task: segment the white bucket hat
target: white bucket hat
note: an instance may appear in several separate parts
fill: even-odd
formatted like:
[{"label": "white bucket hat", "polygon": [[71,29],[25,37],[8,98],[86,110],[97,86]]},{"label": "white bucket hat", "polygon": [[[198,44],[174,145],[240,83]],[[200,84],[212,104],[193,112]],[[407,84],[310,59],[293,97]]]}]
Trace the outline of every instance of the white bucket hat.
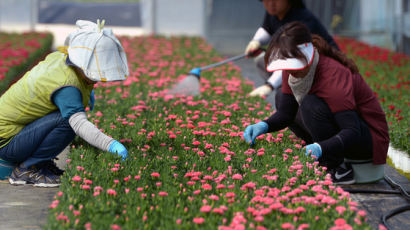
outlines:
[{"label": "white bucket hat", "polygon": [[69,62],[82,69],[86,76],[93,81],[114,81],[125,80],[129,74],[126,55],[121,44],[114,35],[111,29],[104,29],[104,19],[101,23],[97,19],[97,24],[89,21],[81,20],[77,20],[76,24],[79,28],[66,38],[65,44],[67,47]]},{"label": "white bucket hat", "polygon": [[267,67],[267,71],[271,72],[281,70],[299,70],[304,68],[312,63],[314,55],[314,49],[313,45],[310,41],[309,43],[304,43],[297,46],[299,50],[303,53],[306,58],[307,62],[305,60],[296,58],[285,58],[281,59],[277,58],[277,59],[273,58]]}]

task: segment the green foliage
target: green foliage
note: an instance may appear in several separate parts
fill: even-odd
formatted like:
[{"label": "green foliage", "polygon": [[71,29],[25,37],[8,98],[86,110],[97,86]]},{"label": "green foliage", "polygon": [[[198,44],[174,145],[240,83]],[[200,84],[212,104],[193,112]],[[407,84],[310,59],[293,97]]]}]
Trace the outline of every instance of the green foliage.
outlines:
[{"label": "green foliage", "polygon": [[168,97],[163,90],[169,88],[194,67],[209,64],[223,59],[200,38],[172,37],[151,37],[131,38],[125,37],[120,40],[125,47],[130,65],[130,78],[122,83],[98,83],[96,90],[96,103],[94,112],[89,112],[89,119],[102,130],[124,144],[129,152],[129,158],[123,162],[113,154],[96,149],[78,138],[72,145],[68,167],[62,179],[60,190],[51,206],[47,229],[213,229],[239,226],[262,229],[307,227],[317,229],[331,228],[337,224],[358,229],[370,229],[364,221],[363,212],[358,210],[355,203],[350,201],[347,193],[333,185],[329,177],[325,177],[325,170],[304,155],[299,140],[286,130],[261,136],[252,148],[240,138],[246,126],[266,118],[272,113],[272,109],[262,98],[248,98],[245,94],[252,89],[252,84],[243,80],[238,67],[228,64],[203,73],[201,79],[202,94],[197,97]]},{"label": "green foliage", "polygon": [[[15,61],[16,64],[11,63],[11,65],[7,66],[7,71],[4,78],[0,82],[0,95],[14,82],[33,66],[42,59],[50,52],[53,40],[53,36],[48,33],[27,33],[22,36],[21,34],[13,33],[5,33],[1,32],[0,35],[0,42],[1,50],[6,51],[6,49],[11,50],[14,48],[22,49],[28,53],[28,57],[23,57],[23,61]],[[39,47],[35,46],[27,46],[26,43],[32,41],[40,43]],[[22,58],[21,56],[13,57],[17,54],[15,54],[11,57],[7,57],[3,56],[4,63],[7,59]]]},{"label": "green foliage", "polygon": [[410,58],[405,55],[396,53],[349,39],[338,38],[338,43],[349,57],[353,59],[359,68],[361,74],[372,89],[376,94],[382,107],[386,114],[386,118],[388,122],[389,128],[390,141],[394,147],[410,154],[409,138],[410,134],[410,105],[409,83],[410,69]]}]

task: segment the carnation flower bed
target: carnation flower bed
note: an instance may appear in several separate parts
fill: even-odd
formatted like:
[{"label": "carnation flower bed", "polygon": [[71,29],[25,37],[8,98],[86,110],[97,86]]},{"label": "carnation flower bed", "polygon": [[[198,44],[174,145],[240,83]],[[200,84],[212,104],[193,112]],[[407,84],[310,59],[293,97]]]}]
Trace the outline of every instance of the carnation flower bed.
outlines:
[{"label": "carnation flower bed", "polygon": [[410,57],[403,54],[395,53],[385,49],[369,45],[352,39],[344,38],[337,38],[336,40],[342,51],[355,61],[359,68],[360,72],[367,82],[375,92],[385,112],[389,126],[389,130],[391,141],[394,147],[403,151],[410,155],[409,137],[410,121],[410,96],[409,92],[410,86]]},{"label": "carnation flower bed", "polygon": [[20,77],[32,66],[46,55],[50,51],[53,39],[51,34],[47,33],[28,32],[23,34],[13,33],[8,33],[0,32],[0,95],[7,89],[12,82],[16,81],[18,77]]},{"label": "carnation flower bed", "polygon": [[365,211],[359,210],[356,203],[350,200],[349,193],[332,184],[331,180],[313,160],[304,156],[301,141],[297,139],[287,130],[260,136],[252,148],[241,138],[244,128],[271,115],[273,109],[263,99],[245,97],[253,86],[241,77],[239,68],[231,63],[203,73],[201,80],[202,92],[200,97],[171,97],[164,94],[165,90],[184,77],[190,69],[222,60],[212,47],[199,38],[123,37],[122,41],[130,64],[130,77],[125,82],[109,83],[99,83],[96,88],[96,103],[94,111],[88,112],[90,120],[102,130],[123,143],[129,151],[129,159],[123,161],[109,153],[98,150],[78,138],[73,142],[66,172],[63,177],[60,189],[50,207],[49,223],[44,228],[51,229],[258,229],[368,229]]}]

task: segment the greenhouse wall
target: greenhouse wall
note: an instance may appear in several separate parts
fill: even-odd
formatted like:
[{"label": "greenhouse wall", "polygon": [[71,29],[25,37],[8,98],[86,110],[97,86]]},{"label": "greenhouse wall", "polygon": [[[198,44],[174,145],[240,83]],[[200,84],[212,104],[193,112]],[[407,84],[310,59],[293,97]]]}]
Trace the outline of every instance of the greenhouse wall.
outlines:
[{"label": "greenhouse wall", "polygon": [[343,36],[352,37],[370,44],[379,46],[405,53],[410,54],[410,48],[408,43],[410,36],[408,31],[410,31],[410,0],[335,0],[331,1],[325,0],[305,0],[306,5],[320,20],[331,33]]},{"label": "greenhouse wall", "polygon": [[210,6],[207,22],[207,31],[206,38],[216,49],[223,53],[234,55],[244,51],[247,44],[252,38],[257,29],[262,23],[265,11],[261,2],[255,0],[251,1],[247,0],[236,0],[234,5],[231,0],[214,0]]},{"label": "greenhouse wall", "polygon": [[[141,27],[148,33],[167,35],[177,35],[200,36],[204,37],[215,47],[223,53],[235,54],[242,51],[261,23],[265,12],[262,3],[256,0],[141,0],[132,4],[115,2],[102,4],[90,2],[84,3],[75,1],[49,0],[0,0],[0,30],[15,31],[31,30],[35,28],[36,23],[57,24],[67,24],[72,25],[78,18],[94,20],[99,17],[107,19],[109,25]],[[315,14],[331,34],[352,37],[371,44],[410,54],[410,0],[304,0],[306,7]],[[131,6],[124,12],[124,5]],[[108,17],[106,13],[114,15]],[[87,9],[97,9],[92,11]]]},{"label": "greenhouse wall", "polygon": [[38,0],[0,0],[0,31],[13,31],[17,32],[22,31],[33,30],[38,19]]},{"label": "greenhouse wall", "polygon": [[203,36],[205,35],[206,21],[206,15],[208,7],[207,4],[211,1],[205,0],[175,0],[171,1],[167,0],[141,0],[141,11],[142,25],[147,32],[151,33],[167,35],[192,35]]}]

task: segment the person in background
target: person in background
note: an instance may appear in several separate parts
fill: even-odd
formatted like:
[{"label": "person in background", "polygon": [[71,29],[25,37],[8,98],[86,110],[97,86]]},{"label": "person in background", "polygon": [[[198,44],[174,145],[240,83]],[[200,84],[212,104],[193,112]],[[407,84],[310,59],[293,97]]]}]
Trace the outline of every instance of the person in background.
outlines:
[{"label": "person in background", "polygon": [[13,185],[32,184],[39,187],[55,187],[60,185],[60,176],[64,172],[57,167],[53,160],[74,138],[76,134],[92,145],[102,150],[117,154],[125,159],[128,153],[126,148],[122,144],[103,133],[87,119],[85,108],[93,98],[92,93],[94,84],[98,81],[114,81],[125,80],[129,73],[126,55],[120,43],[115,37],[110,29],[103,29],[104,21],[96,24],[88,21],[79,20],[75,23],[80,28],[67,37],[65,49],[51,53],[41,62],[28,72],[0,97],[0,159],[16,164],[8,181]]},{"label": "person in background", "polygon": [[342,53],[329,45],[320,36],[312,35],[307,27],[299,22],[292,22],[284,26],[275,33],[265,54],[265,61],[269,72],[283,70],[282,81],[283,83],[279,106],[274,114],[266,120],[246,127],[243,136],[246,142],[254,144],[255,138],[264,133],[278,131],[290,125],[299,110],[305,133],[311,137],[313,143],[305,146],[307,156],[312,156],[318,160],[320,165],[326,166],[336,184],[351,184],[355,183],[352,166],[343,159],[363,160],[372,159],[374,165],[385,164],[389,143],[388,127],[384,113],[375,95],[359,73],[356,64]]},{"label": "person in background", "polygon": [[261,47],[268,44],[273,34],[283,25],[290,22],[297,21],[304,23],[313,34],[318,34],[328,42],[334,48],[339,49],[334,41],[325,28],[320,22],[305,6],[302,0],[261,0],[266,11],[263,22],[261,27],[259,27],[254,36],[245,49],[245,53],[252,57],[258,56],[255,59],[256,65],[262,77],[266,80],[265,84],[253,90],[249,95],[252,96],[266,96],[278,89],[282,84],[281,80],[282,71],[280,70],[270,73],[265,70],[265,64],[263,58],[264,54],[261,50]]}]

